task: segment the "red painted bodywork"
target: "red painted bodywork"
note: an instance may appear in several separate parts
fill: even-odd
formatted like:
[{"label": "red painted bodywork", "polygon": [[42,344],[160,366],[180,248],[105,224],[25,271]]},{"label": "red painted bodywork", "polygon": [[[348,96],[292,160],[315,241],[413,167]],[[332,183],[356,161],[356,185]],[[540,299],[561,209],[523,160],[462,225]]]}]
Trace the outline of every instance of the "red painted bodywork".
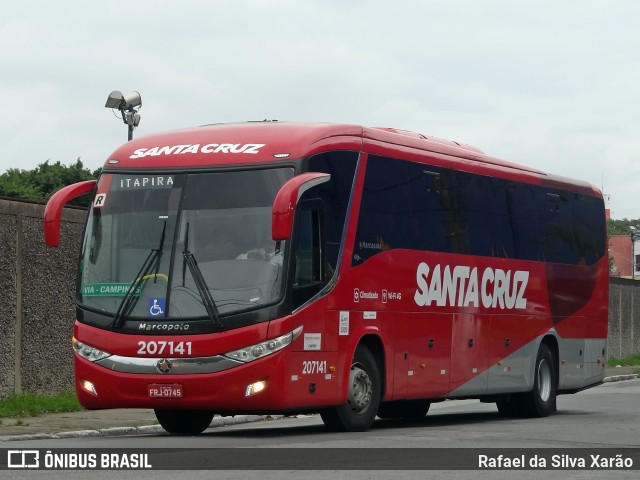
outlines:
[{"label": "red painted bodywork", "polygon": [[58,247],[60,234],[60,222],[63,208],[70,200],[91,192],[95,189],[96,180],[89,180],[64,187],[54,194],[49,200],[46,206],[44,214],[44,221],[45,243],[50,247]]},{"label": "red painted bodywork", "polygon": [[[208,408],[218,411],[254,411],[259,412],[301,410],[346,402],[350,362],[357,345],[362,341],[379,346],[384,376],[384,400],[444,397],[547,333],[566,339],[607,339],[608,269],[606,256],[596,266],[548,266],[543,263],[483,257],[398,250],[383,251],[356,268],[351,265],[361,195],[368,154],[384,155],[576,192],[601,197],[597,189],[588,183],[561,178],[485,155],[476,148],[408,132],[347,125],[269,123],[214,125],[137,138],[119,148],[109,156],[104,170],[160,171],[170,169],[190,170],[267,163],[291,163],[317,153],[335,150],[361,151],[337,281],[329,292],[285,318],[226,332],[203,335],[141,336],[113,333],[75,322],[76,339],[112,353],[135,358],[139,340],[193,341],[193,356],[217,355],[275,337],[302,326],[304,332],[289,347],[269,357],[236,368],[212,374],[174,376],[125,374],[109,371],[75,355],[78,396],[87,408],[139,407],[150,408]],[[414,300],[416,293],[416,267],[421,263],[445,266],[463,265],[478,269],[527,270],[530,276],[526,293],[527,309],[515,312],[498,307],[418,306]],[[288,238],[298,189],[307,181],[319,178],[311,173],[295,177],[277,198],[274,208],[274,238]],[[51,213],[45,216],[48,242],[53,246],[61,204],[79,192],[91,191],[91,184],[61,190],[52,200]],[[179,400],[147,397],[147,384],[180,383],[185,393]],[[305,334],[321,334],[322,348],[316,351],[305,349]],[[246,385],[266,379],[268,388],[253,396],[245,397]],[[98,396],[90,394],[79,385],[85,379],[95,384]],[[307,371],[308,364],[326,361],[326,372]],[[378,292],[378,298],[363,297],[356,299],[357,292]],[[339,334],[347,317],[348,335]],[[469,348],[469,339],[475,339],[473,349]]]},{"label": "red painted bodywork", "polygon": [[295,177],[286,183],[279,192],[274,201],[272,217],[272,236],[275,241],[289,239],[291,234],[295,209],[297,202],[304,191],[310,187],[329,179],[329,174],[312,172],[302,174]]}]

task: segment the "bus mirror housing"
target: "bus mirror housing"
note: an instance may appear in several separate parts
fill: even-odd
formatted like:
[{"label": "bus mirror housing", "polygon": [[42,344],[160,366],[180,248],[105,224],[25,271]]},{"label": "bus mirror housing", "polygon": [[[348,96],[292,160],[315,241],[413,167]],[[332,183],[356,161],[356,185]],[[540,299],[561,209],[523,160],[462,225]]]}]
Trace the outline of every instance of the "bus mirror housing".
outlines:
[{"label": "bus mirror housing", "polygon": [[63,207],[70,201],[78,197],[93,191],[97,182],[96,180],[89,180],[87,181],[79,182],[65,187],[56,192],[49,200],[45,208],[44,217],[44,235],[46,245],[50,247],[59,247],[60,224]]},{"label": "bus mirror housing", "polygon": [[291,235],[295,210],[297,204],[304,192],[313,187],[328,181],[331,174],[323,173],[308,172],[294,177],[284,184],[276,195],[272,211],[272,237],[274,241],[281,241],[289,239]]}]

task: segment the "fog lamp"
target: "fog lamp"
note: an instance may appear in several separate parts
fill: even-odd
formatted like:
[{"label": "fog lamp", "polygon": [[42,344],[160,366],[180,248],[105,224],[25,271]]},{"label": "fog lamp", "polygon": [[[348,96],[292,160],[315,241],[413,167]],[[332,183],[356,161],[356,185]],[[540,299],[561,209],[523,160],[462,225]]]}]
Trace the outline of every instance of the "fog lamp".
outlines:
[{"label": "fog lamp", "polygon": [[98,395],[94,385],[92,382],[83,379],[80,382],[81,387],[86,391],[91,394],[95,396],[97,396]]},{"label": "fog lamp", "polygon": [[266,381],[261,381],[254,383],[247,386],[245,392],[245,397],[248,397],[258,393],[262,391],[266,388]]}]

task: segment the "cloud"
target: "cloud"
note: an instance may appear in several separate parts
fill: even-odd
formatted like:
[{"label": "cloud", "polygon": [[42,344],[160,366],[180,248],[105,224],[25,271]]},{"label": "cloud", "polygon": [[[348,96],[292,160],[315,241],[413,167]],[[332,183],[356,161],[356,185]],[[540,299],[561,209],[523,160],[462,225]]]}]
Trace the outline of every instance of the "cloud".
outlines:
[{"label": "cloud", "polygon": [[615,215],[639,218],[632,172],[640,148],[638,115],[640,71],[633,62],[640,45],[636,19],[640,16],[640,3],[630,0],[507,1],[497,0],[474,1],[416,0],[385,2],[378,0],[261,0],[104,2],[98,5],[80,1],[40,2],[29,0],[5,6],[0,24],[0,46],[2,114],[0,118],[0,172],[10,167],[31,168],[47,159],[69,163],[79,157],[91,168],[97,168],[126,137],[126,127],[103,106],[110,90],[139,91],[143,99],[142,121],[136,135],[206,123],[263,119],[337,121],[407,129],[473,144],[492,155],[601,185],[611,194]]}]

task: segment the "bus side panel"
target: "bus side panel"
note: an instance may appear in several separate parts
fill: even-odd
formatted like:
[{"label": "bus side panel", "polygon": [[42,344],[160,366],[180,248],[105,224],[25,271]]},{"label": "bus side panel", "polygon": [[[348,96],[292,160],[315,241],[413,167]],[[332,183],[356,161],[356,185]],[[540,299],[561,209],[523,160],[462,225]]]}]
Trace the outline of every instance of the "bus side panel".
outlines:
[{"label": "bus side panel", "polygon": [[488,384],[489,384],[488,393],[498,393],[519,390],[523,385],[524,352],[523,347],[531,337],[528,331],[530,327],[537,319],[540,324],[547,323],[540,320],[540,317],[511,314],[509,315],[494,315],[491,320],[491,336],[488,362],[490,366]]},{"label": "bus side panel", "polygon": [[604,379],[606,363],[606,358],[603,354],[606,348],[606,339],[591,339],[573,338],[569,339],[559,338],[560,359],[559,372],[560,381],[559,384],[559,390],[572,390],[579,389],[598,382]]},{"label": "bus side panel", "polygon": [[451,344],[452,318],[451,314],[377,311],[377,317],[389,320],[381,323],[382,331],[393,331],[395,335],[392,347],[386,356],[394,363],[392,369],[388,369],[386,381],[387,386],[385,400],[400,400],[418,398],[436,398],[445,395],[449,390],[449,384],[451,360]]},{"label": "bus side panel", "polygon": [[578,338],[607,338],[608,271],[604,263],[600,262],[591,266],[573,265],[546,265],[546,272],[548,280],[549,310],[552,316],[557,330],[560,336]]},{"label": "bus side panel", "polygon": [[407,398],[435,398],[443,396],[450,390],[451,358],[452,314],[420,313],[412,313],[405,316],[406,320],[398,326],[404,330],[401,336],[408,339],[409,346],[408,360],[404,360],[404,374],[408,379],[408,385]]},{"label": "bus side panel", "polygon": [[587,338],[585,341],[585,377],[589,383],[594,380],[603,380],[606,373],[606,339],[593,339]]},{"label": "bus side panel", "polygon": [[488,377],[486,373],[488,366],[488,359],[491,335],[490,330],[491,316],[486,314],[470,313],[458,313],[453,315],[453,327],[451,357],[451,390],[456,390],[456,395],[481,395],[486,393]]},{"label": "bus side panel", "polygon": [[291,406],[303,408],[337,404],[340,393],[339,387],[341,382],[338,368],[339,360],[337,352],[305,351],[307,352],[292,352],[284,380],[287,403]]},{"label": "bus side panel", "polygon": [[328,296],[320,296],[295,312],[292,316],[293,326],[303,326],[301,337],[292,344],[290,359],[287,370],[283,373],[290,404],[305,408],[315,406],[334,405],[338,403],[342,379],[340,375],[339,340],[340,318],[343,313],[326,309]]}]

